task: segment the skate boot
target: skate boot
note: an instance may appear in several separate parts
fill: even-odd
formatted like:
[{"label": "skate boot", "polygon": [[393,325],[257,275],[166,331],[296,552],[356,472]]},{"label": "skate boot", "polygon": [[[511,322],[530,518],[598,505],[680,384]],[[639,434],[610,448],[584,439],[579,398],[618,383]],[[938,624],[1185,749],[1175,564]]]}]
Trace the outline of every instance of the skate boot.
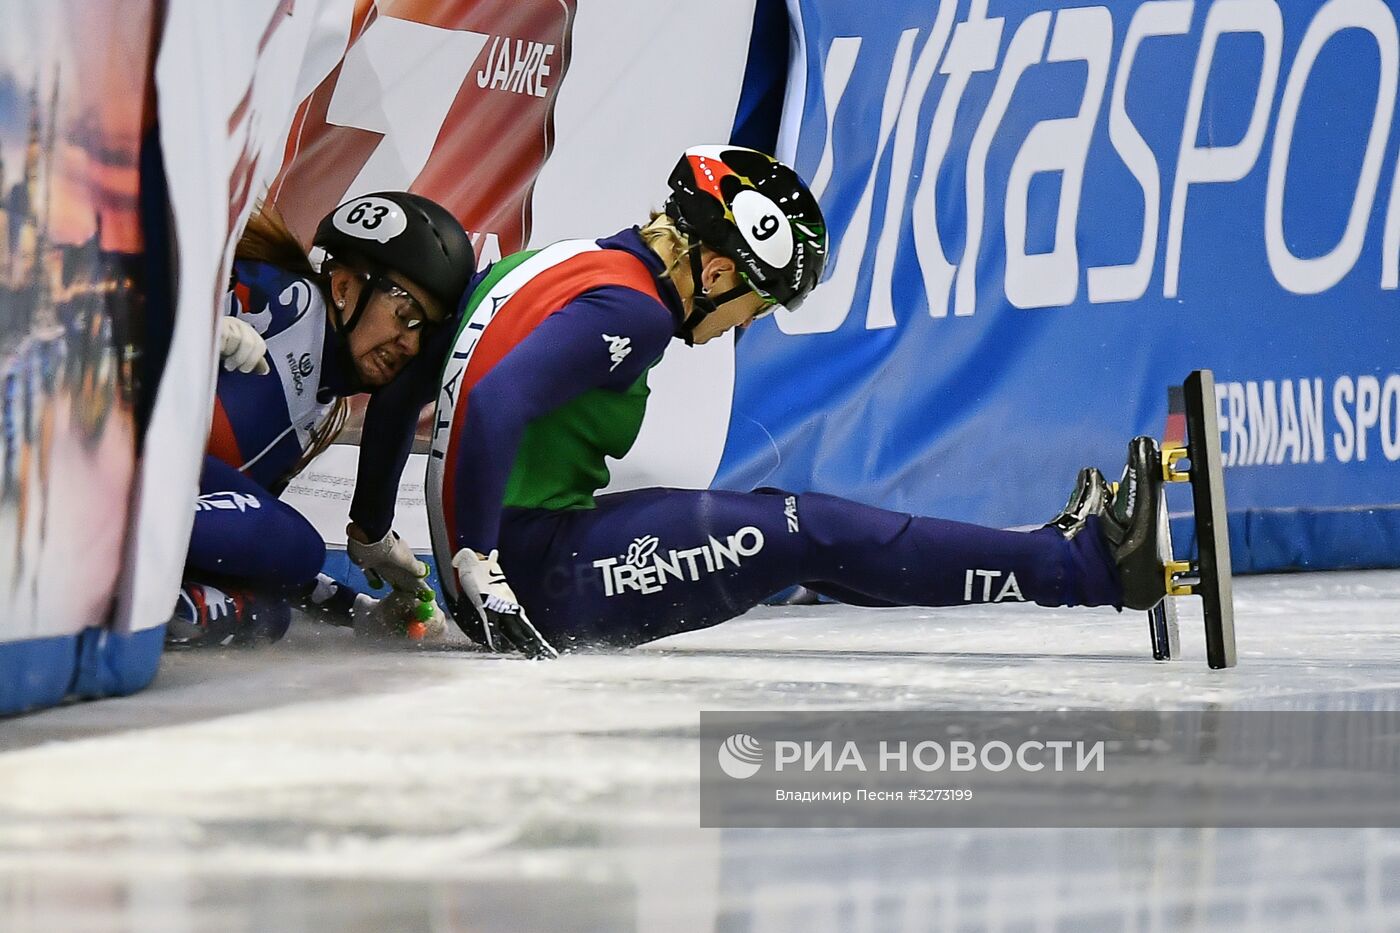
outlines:
[{"label": "skate boot", "polygon": [[348,627],[352,625],[354,614],[367,612],[377,600],[352,586],[341,582],[324,573],[318,573],[316,578],[309,586],[309,591],[302,594],[298,602],[299,610],[330,624]]},{"label": "skate boot", "polygon": [[298,608],[319,620],[335,626],[352,628],[356,635],[377,638],[406,638],[414,642],[440,637],[445,630],[445,617],[437,606],[433,592],[425,585],[416,593],[393,590],[386,597],[377,599],[323,573],[319,573],[298,604]]},{"label": "skate boot", "polygon": [[1159,528],[1164,498],[1161,493],[1163,481],[1162,458],[1156,439],[1141,435],[1129,443],[1127,464],[1109,505],[1102,515],[1100,526],[1118,569],[1125,608],[1149,611],[1166,596],[1165,568],[1159,540]]},{"label": "skate boot", "polygon": [[165,646],[172,648],[192,648],[216,646],[247,646],[277,641],[285,633],[290,622],[290,608],[281,601],[259,599],[248,592],[231,588],[224,590],[208,584],[186,583],[181,588],[174,611],[166,625]]},{"label": "skate boot", "polygon": [[1064,510],[1044,526],[1059,531],[1066,540],[1074,538],[1086,525],[1090,517],[1103,514],[1112,496],[1109,486],[1099,469],[1087,466],[1079,471],[1074,488]]}]

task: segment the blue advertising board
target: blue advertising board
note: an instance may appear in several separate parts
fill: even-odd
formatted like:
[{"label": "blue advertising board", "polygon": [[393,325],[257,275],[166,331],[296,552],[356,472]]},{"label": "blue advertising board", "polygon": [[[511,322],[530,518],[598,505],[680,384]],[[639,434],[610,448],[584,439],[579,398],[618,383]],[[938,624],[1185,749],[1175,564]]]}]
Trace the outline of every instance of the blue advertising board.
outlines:
[{"label": "blue advertising board", "polygon": [[838,493],[886,507],[1007,527],[1044,521],[1060,507],[1078,467],[1092,463],[1115,477],[1132,435],[1163,432],[1168,388],[1199,367],[1215,371],[1236,570],[1400,565],[1400,186],[1397,182],[1397,10],[1382,1],[1154,0],[1076,7],[1023,1],[884,2],[877,18],[864,5],[822,0],[789,2],[795,44],[777,153],[809,180],[827,214],[833,249],[824,283],[798,311],[757,323],[740,339],[732,424],[715,485],[740,489],[764,485]]}]

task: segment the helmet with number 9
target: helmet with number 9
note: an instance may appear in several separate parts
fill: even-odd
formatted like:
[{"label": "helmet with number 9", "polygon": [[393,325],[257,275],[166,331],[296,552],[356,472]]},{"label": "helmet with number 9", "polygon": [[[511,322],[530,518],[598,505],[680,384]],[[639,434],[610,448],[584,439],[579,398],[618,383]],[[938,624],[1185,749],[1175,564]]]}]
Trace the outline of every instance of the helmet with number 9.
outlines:
[{"label": "helmet with number 9", "polygon": [[664,208],[680,230],[717,252],[734,260],[750,287],[768,299],[793,311],[819,282],[827,260],[827,234],[822,209],[808,188],[792,169],[763,152],[736,146],[700,146],[686,150],[668,180],[672,191]]},{"label": "helmet with number 9", "polygon": [[329,256],[353,264],[357,259],[378,271],[391,270],[411,280],[439,301],[450,316],[455,310],[475,270],[475,251],[461,223],[447,209],[425,197],[405,191],[382,191],[351,198],[326,215],[318,225],[312,245],[322,248]]}]

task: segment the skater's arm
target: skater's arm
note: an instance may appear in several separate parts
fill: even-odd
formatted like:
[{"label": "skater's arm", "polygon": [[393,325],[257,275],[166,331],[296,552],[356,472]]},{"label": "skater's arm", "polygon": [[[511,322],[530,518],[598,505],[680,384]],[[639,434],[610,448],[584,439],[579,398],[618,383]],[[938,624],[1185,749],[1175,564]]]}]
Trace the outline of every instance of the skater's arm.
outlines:
[{"label": "skater's arm", "polygon": [[632,385],[662,355],[675,329],[670,312],[656,299],[624,287],[607,287],[588,292],[548,317],[501,359],[464,397],[460,435],[455,439],[457,475],[445,480],[454,483],[457,525],[462,544],[485,555],[496,547],[505,489],[525,429],[529,422],[567,403],[587,391],[600,388],[622,390]]},{"label": "skater's arm", "polygon": [[311,305],[314,286],[295,274],[266,263],[237,262],[226,294],[219,323],[219,354],[223,368],[228,371],[263,376],[271,371],[267,356],[266,339],[288,330],[299,321]]},{"label": "skater's arm", "polygon": [[397,378],[371,395],[364,417],[354,491],[349,516],[368,542],[380,540],[392,527],[400,481],[414,442],[418,423],[424,408],[433,401],[443,360],[455,334],[456,318],[436,331],[420,352]]}]

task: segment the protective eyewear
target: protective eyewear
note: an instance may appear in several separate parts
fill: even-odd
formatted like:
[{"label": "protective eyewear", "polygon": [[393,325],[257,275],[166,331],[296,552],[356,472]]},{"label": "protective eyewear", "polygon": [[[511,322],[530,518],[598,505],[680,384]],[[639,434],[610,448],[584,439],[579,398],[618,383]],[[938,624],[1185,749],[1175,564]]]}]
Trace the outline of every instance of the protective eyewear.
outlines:
[{"label": "protective eyewear", "polygon": [[390,304],[391,310],[399,324],[406,330],[411,332],[429,328],[437,322],[433,321],[419,301],[409,292],[382,273],[376,274],[366,274],[365,279],[367,286],[384,297]]}]

